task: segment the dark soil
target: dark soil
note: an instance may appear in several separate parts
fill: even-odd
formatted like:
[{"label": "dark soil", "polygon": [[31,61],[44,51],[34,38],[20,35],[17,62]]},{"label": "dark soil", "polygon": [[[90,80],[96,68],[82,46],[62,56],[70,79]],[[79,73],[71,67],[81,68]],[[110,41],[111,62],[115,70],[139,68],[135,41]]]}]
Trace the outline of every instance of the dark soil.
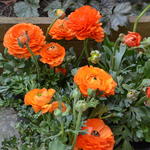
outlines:
[{"label": "dark soil", "polygon": [[136,143],[131,144],[134,146],[135,150],[150,150],[150,143],[143,142],[140,142]]}]

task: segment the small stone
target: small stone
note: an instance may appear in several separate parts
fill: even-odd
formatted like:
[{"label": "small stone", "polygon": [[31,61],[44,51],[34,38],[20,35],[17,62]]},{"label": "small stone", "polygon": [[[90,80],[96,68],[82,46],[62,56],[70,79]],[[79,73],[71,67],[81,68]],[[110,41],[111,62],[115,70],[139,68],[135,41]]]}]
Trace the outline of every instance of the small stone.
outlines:
[{"label": "small stone", "polygon": [[15,110],[12,108],[0,108],[0,148],[1,150],[2,143],[4,139],[9,139],[10,137],[17,136],[15,137],[19,138],[19,134],[15,127],[17,123],[17,116]]}]

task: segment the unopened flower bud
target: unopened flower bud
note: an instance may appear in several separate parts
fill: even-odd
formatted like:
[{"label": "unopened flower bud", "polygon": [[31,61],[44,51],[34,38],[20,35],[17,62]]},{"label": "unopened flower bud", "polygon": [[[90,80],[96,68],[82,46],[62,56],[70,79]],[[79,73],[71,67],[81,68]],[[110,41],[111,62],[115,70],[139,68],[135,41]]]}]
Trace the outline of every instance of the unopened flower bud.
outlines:
[{"label": "unopened flower bud", "polygon": [[54,111],[54,115],[57,117],[60,117],[62,113],[63,112],[59,109],[57,109]]},{"label": "unopened flower bud", "polygon": [[120,41],[122,41],[122,43],[125,35],[122,33],[118,35],[120,36],[119,37]]},{"label": "unopened flower bud", "polygon": [[99,51],[97,50],[93,51],[92,50],[90,54],[92,56],[87,59],[94,64],[97,64],[100,60],[101,55]]},{"label": "unopened flower bud", "polygon": [[64,10],[60,9],[57,9],[55,15],[61,19],[63,19],[64,18],[66,14],[65,14]]},{"label": "unopened flower bud", "polygon": [[81,112],[83,112],[88,109],[88,105],[85,101],[81,100],[79,100],[75,105],[75,107],[76,111]]},{"label": "unopened flower bud", "polygon": [[72,94],[71,94],[74,99],[79,99],[81,95],[80,90],[79,92],[78,88],[75,88],[72,92]]},{"label": "unopened flower bud", "polygon": [[127,98],[134,100],[136,100],[138,96],[139,93],[135,90],[130,90],[127,94]]}]

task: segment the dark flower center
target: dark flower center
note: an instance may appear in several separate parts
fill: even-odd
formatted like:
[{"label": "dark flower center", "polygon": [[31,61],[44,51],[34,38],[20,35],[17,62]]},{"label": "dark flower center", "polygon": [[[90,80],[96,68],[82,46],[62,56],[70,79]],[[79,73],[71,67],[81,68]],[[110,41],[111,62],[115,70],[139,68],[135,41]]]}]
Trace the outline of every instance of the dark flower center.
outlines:
[{"label": "dark flower center", "polygon": [[91,134],[91,135],[99,137],[100,135],[98,131],[94,130],[93,130]]}]

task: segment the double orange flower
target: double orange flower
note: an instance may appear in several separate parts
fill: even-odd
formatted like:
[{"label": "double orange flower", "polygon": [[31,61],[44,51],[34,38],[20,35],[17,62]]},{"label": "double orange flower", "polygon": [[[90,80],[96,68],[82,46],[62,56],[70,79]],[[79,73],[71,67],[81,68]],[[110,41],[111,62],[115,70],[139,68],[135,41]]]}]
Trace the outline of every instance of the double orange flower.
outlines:
[{"label": "double orange flower", "polygon": [[[41,49],[45,43],[45,37],[42,30],[38,26],[28,23],[19,23],[21,24],[17,24],[10,28],[6,33],[4,37],[4,41],[3,43],[6,48],[8,48],[8,52],[9,54],[19,58],[29,58],[31,55],[25,45],[27,42],[29,46],[32,50],[32,51],[35,55],[39,55]],[[22,45],[24,47],[20,47],[18,43],[18,40]]]},{"label": "double orange flower", "polygon": [[113,134],[111,130],[103,121],[97,118],[93,118],[95,119],[88,119],[86,122],[84,127],[82,127],[82,130],[86,130],[87,134],[81,135],[79,135],[76,142],[76,146],[74,150],[81,150],[79,149],[88,150],[113,150],[113,149],[115,142]]},{"label": "double orange flower", "polygon": [[69,17],[62,20],[57,20],[51,29],[49,33],[52,37],[53,38],[58,40],[60,39],[64,39],[69,40],[75,38],[75,37],[79,40],[84,40],[88,38],[90,38],[95,40],[98,42],[102,42],[104,38],[104,30],[102,27],[102,23],[98,20],[100,20],[102,16],[100,15],[99,11],[98,11],[90,6],[84,6],[77,9],[68,16]]},{"label": "double orange flower", "polygon": [[66,107],[64,103],[60,103],[57,101],[51,102],[52,100],[52,98],[56,91],[53,89],[48,89],[48,90],[44,88],[42,89],[34,89],[28,92],[25,96],[24,101],[25,105],[31,105],[35,113],[39,112],[40,110],[43,114],[48,112],[52,113],[55,110],[59,108],[60,105],[62,107],[60,107],[63,113],[64,111],[65,113]]},{"label": "double orange flower", "polygon": [[102,69],[96,67],[90,66],[84,66],[80,68],[79,69],[75,75],[74,77],[74,81],[79,87],[82,94],[86,96],[88,95],[88,89],[90,89],[102,91],[105,96],[112,95],[114,95],[115,89],[115,88],[117,85],[117,84],[109,74]]},{"label": "double orange flower", "polygon": [[[6,33],[4,37],[4,45],[7,49],[8,47],[8,53],[18,58],[27,58],[31,57],[31,55],[27,47],[26,46],[27,43],[34,55],[40,55],[41,57],[40,61],[48,64],[52,67],[58,66],[59,65],[63,62],[65,55],[65,48],[60,45],[57,43],[52,42],[48,44],[45,44],[45,35],[44,37],[43,32],[38,26],[28,23],[20,23],[10,28]],[[22,46],[22,48],[19,44],[19,42]]]}]

